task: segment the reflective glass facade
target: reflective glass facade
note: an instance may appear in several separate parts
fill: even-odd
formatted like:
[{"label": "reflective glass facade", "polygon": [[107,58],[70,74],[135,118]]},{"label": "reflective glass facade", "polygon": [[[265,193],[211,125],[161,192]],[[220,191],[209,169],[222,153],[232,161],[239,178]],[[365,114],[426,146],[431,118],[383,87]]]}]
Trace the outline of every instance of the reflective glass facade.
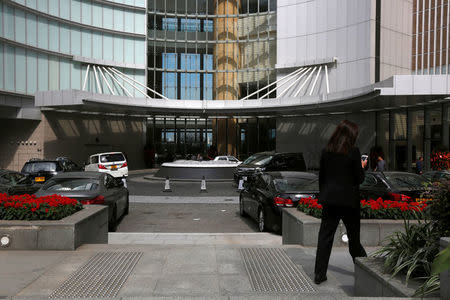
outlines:
[{"label": "reflective glass facade", "polygon": [[[247,0],[237,1],[227,0],[223,1],[213,0],[148,0],[148,86],[171,99],[232,100],[244,97],[276,80],[275,64],[276,60],[276,0]],[[266,90],[260,95],[254,95],[254,99],[266,93]]]},{"label": "reflective glass facade", "polygon": [[[0,89],[10,92],[32,95],[37,91],[74,89],[81,90],[83,85],[87,65],[89,61],[102,65],[113,65],[132,78],[144,84],[145,80],[146,50],[145,21],[145,1],[137,0],[118,1],[56,0],[23,0],[21,1],[1,1],[0,6],[1,25],[0,32]],[[87,90],[95,91],[94,75],[91,71],[87,79]],[[105,82],[100,78],[104,91],[108,92]],[[138,96],[134,89],[128,89],[133,91],[133,95]]]}]

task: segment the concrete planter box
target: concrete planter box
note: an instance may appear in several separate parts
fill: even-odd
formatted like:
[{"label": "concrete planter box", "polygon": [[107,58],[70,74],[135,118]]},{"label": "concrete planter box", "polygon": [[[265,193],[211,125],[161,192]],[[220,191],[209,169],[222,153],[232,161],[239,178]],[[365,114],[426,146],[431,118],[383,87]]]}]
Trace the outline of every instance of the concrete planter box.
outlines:
[{"label": "concrete planter box", "polygon": [[[449,300],[450,298],[450,271],[445,271],[440,274],[440,284],[441,288],[440,291],[441,299]],[[440,239],[440,244],[441,250],[442,250],[446,248],[450,245],[450,237],[444,237]]]},{"label": "concrete planter box", "polygon": [[81,245],[85,243],[98,244],[104,244],[108,242],[108,210],[106,206],[94,205],[88,205],[76,213],[60,220],[52,221],[0,221],[0,236],[8,235],[11,241],[9,246],[5,247],[0,247],[1,250],[74,250]]},{"label": "concrete planter box", "polygon": [[[416,279],[410,279],[407,286],[405,283],[405,275],[398,275],[392,278],[390,274],[383,273],[383,264],[384,260],[380,258],[356,258],[355,269],[355,281],[354,288],[355,296],[360,297],[412,297],[417,289],[424,282]],[[428,295],[427,297],[435,298],[439,298],[439,293]]]},{"label": "concrete planter box", "polygon": [[[307,215],[296,208],[283,208],[282,225],[282,240],[283,244],[297,244],[305,246],[317,246],[318,236],[321,220],[317,218]],[[397,231],[404,231],[404,224],[403,220],[361,220],[361,227],[360,231],[361,235],[361,242],[363,246],[379,246],[386,237]],[[340,238],[347,230],[341,221],[334,238],[334,246],[347,246],[347,243],[343,243]],[[409,221],[415,223],[416,221]]]}]

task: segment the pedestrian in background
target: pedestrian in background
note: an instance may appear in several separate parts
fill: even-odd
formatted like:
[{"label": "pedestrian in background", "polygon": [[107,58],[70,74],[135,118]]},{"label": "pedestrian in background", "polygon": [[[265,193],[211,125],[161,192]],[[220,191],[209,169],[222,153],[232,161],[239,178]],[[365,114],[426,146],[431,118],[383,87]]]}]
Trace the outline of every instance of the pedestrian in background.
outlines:
[{"label": "pedestrian in background", "polygon": [[421,155],[418,160],[416,162],[416,170],[417,174],[422,174],[423,172],[423,162],[424,164],[423,158]]},{"label": "pedestrian in background", "polygon": [[384,172],[386,169],[386,163],[384,159],[384,154],[382,153],[380,153],[377,159],[377,162],[376,167],[374,171],[379,172]]},{"label": "pedestrian in background", "polygon": [[316,255],[314,283],[319,284],[327,279],[326,275],[335,233],[340,220],[342,219],[347,231],[349,246],[349,251],[353,259],[360,257],[367,256],[365,251],[360,242],[360,204],[359,185],[364,181],[364,169],[368,160],[361,160],[361,155],[359,149],[354,146],[358,135],[358,127],[355,123],[345,120],[337,126],[321,156],[320,162],[319,181],[319,186],[320,192],[319,203],[323,206],[321,224],[319,232],[317,252]]}]

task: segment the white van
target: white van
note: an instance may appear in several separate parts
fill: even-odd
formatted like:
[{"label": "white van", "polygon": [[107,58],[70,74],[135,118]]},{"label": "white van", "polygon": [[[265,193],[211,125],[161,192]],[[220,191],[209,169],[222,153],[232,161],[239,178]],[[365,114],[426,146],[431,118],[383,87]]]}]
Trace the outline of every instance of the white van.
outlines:
[{"label": "white van", "polygon": [[126,159],[123,153],[119,152],[108,152],[106,153],[100,153],[89,156],[89,162],[85,167],[85,171],[94,171],[98,172],[107,173],[115,177],[128,177],[128,167]]}]

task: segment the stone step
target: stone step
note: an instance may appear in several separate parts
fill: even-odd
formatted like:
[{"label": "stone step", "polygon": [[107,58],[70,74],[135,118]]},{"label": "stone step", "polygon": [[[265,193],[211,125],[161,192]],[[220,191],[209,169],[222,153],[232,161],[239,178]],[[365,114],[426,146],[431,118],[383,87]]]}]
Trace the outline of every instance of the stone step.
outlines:
[{"label": "stone step", "polygon": [[117,232],[115,233],[109,233],[108,244],[123,244],[146,245],[243,245],[266,246],[282,246],[282,236],[269,233],[156,233],[122,232]]}]

